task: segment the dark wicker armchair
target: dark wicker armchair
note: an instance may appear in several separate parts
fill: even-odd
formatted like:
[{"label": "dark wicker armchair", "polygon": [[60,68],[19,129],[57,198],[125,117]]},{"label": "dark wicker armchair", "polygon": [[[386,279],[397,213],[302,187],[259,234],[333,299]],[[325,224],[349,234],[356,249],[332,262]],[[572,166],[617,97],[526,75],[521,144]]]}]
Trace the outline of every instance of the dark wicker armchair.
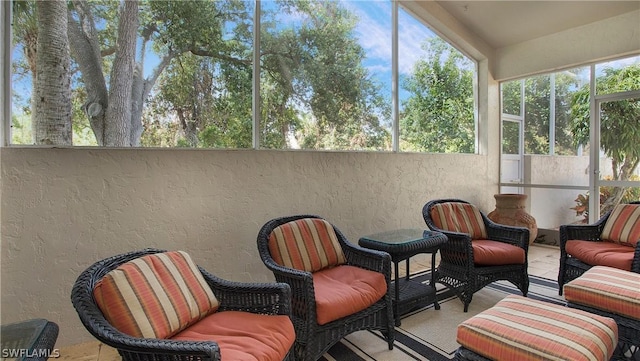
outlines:
[{"label": "dark wicker armchair", "polygon": [[[138,361],[151,360],[221,360],[223,354],[236,355],[243,352],[243,341],[246,345],[249,334],[236,339],[242,339],[240,346],[228,351],[233,332],[242,333],[234,323],[234,330],[224,334],[224,342],[219,343],[208,337],[208,329],[195,331],[197,341],[189,340],[189,336],[181,332],[171,338],[157,338],[135,337],[121,331],[108,321],[94,295],[94,290],[99,282],[113,270],[125,264],[129,265],[144,256],[167,252],[159,249],[145,249],[111,257],[97,262],[80,274],[72,289],[71,300],[83,324],[90,333],[100,341],[117,349],[123,360],[134,360]],[[290,319],[290,289],[288,285],[280,283],[272,283],[266,284],[230,282],[214,276],[200,267],[193,265],[200,272],[204,279],[203,287],[209,286],[219,304],[216,310],[190,326],[185,331],[212,316],[227,315],[257,317],[271,317],[266,315],[274,315],[274,317],[260,322],[283,324],[290,329],[290,349],[278,351],[285,354],[284,360],[293,360],[292,349],[294,338],[294,331]],[[263,341],[286,345],[284,333],[268,334],[265,330]],[[228,356],[224,359],[236,358]],[[289,316],[284,318],[276,315]],[[240,311],[235,313],[226,311]]]},{"label": "dark wicker armchair", "polygon": [[[436,272],[436,279],[455,292],[464,304],[464,311],[467,312],[474,293],[494,281],[505,280],[511,282],[526,296],[528,292],[529,281],[528,274],[528,262],[529,230],[525,228],[506,226],[494,223],[474,206],[465,201],[457,199],[437,199],[426,203],[422,211],[424,220],[430,229],[444,233],[449,239],[440,249],[441,260]],[[445,211],[447,215],[441,215],[438,211]],[[441,221],[446,216],[447,221]]]},{"label": "dark wicker armchair", "polygon": [[[592,224],[582,224],[562,225],[559,230],[560,244],[560,265],[558,277],[559,293],[562,296],[563,289],[563,285],[580,276],[594,265],[601,265],[624,269],[633,272],[640,273],[640,241],[636,240],[635,247],[628,245],[623,245],[612,242],[606,242],[602,237],[605,226],[611,217],[612,211],[610,211],[605,214],[596,222]],[[618,262],[612,263],[615,259],[616,248],[622,250],[625,255],[632,258],[630,268],[622,267]],[[602,263],[588,255],[595,252],[599,253],[595,256],[601,259]],[[583,252],[578,250],[585,247],[592,248],[592,252]],[[571,251],[567,250],[569,241],[571,241]],[[640,200],[629,204],[640,204]],[[589,258],[588,262],[585,258]]]},{"label": "dark wicker armchair", "polygon": [[[332,346],[348,334],[360,330],[380,330],[387,340],[389,349],[393,349],[394,333],[392,303],[389,290],[391,260],[387,253],[365,249],[350,243],[338,229],[318,216],[308,215],[298,215],[270,220],[261,229],[257,237],[258,250],[263,262],[273,273],[277,281],[289,284],[292,290],[292,316],[296,334],[295,352],[297,360],[310,361],[317,360]],[[308,267],[312,271],[300,269],[305,267],[301,264],[295,265],[296,259],[301,260],[300,254],[307,250],[306,246],[313,248],[311,258],[316,258],[316,247],[324,250],[331,248],[326,259],[334,259],[326,263]],[[351,310],[352,299],[344,305],[345,298],[358,298],[363,294],[370,293],[372,288],[377,288],[377,293],[381,293],[367,303],[358,303],[365,309]],[[368,287],[356,288],[366,278],[378,278],[378,287]],[[335,296],[344,296],[339,306],[333,303]],[[294,266],[289,264],[281,255],[285,254],[293,259]],[[316,241],[331,237],[331,245]],[[335,262],[335,253],[344,255],[341,261]],[[330,317],[325,317],[328,311],[342,311]],[[344,278],[348,275],[353,275],[351,281]],[[283,241],[281,248],[276,244]]]}]

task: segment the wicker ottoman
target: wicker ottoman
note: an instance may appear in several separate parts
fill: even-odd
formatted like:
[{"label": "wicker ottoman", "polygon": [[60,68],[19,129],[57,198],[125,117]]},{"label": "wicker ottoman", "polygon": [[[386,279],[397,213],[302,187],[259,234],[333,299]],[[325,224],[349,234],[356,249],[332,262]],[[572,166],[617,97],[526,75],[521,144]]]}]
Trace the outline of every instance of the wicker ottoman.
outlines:
[{"label": "wicker ottoman", "polygon": [[617,322],[619,331],[619,343],[616,355],[634,360],[640,360],[640,274],[614,268],[602,266],[594,266],[579,277],[564,285],[564,294],[568,306],[612,318]]},{"label": "wicker ottoman", "polygon": [[610,359],[618,342],[618,332],[616,323],[613,319],[558,305],[539,301],[516,295],[509,295],[489,309],[482,312],[461,323],[457,330],[457,342],[462,346],[456,351],[455,360],[505,360],[512,361],[541,360],[604,361]]}]

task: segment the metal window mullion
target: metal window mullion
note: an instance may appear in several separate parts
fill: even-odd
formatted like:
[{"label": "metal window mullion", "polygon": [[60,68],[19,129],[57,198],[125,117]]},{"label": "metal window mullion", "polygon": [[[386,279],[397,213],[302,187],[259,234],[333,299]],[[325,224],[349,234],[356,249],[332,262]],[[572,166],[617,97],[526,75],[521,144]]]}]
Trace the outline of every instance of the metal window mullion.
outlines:
[{"label": "metal window mullion", "polygon": [[630,90],[632,91],[627,91],[607,94],[599,95],[596,94],[595,97],[596,100],[601,102],[616,101],[620,100],[631,99],[640,97],[640,90]]},{"label": "metal window mullion", "polygon": [[589,140],[591,145],[590,148],[590,165],[592,168],[590,173],[589,171],[589,191],[591,195],[589,198],[589,209],[598,211],[593,211],[589,212],[589,223],[595,223],[599,218],[599,211],[600,207],[599,194],[599,172],[600,162],[599,158],[600,146],[600,139],[599,118],[596,101],[596,85],[595,64],[591,64],[590,71],[590,136]]},{"label": "metal window mullion", "polygon": [[555,73],[551,73],[550,76],[550,100],[549,98],[550,103],[549,135],[549,155],[555,155],[555,128],[556,112],[556,108],[555,103],[556,105]]},{"label": "metal window mullion", "polygon": [[2,89],[0,92],[0,105],[2,122],[0,125],[0,147],[9,146],[11,141],[11,93],[12,89],[11,82],[11,61],[12,15],[12,1],[3,1],[0,5],[0,18],[2,19],[0,31],[1,36],[0,43],[1,48],[0,53],[0,81],[2,84]]},{"label": "metal window mullion", "polygon": [[521,105],[521,118],[519,130],[519,152],[520,160],[519,169],[520,183],[523,184],[525,183],[524,170],[524,165],[525,161],[524,157],[525,153],[525,131],[526,121],[525,116],[526,112],[525,107],[526,102],[525,99],[525,79],[521,79],[521,99],[520,97]]},{"label": "metal window mullion", "polygon": [[392,152],[399,152],[399,103],[398,80],[398,73],[399,69],[398,62],[398,0],[392,0]]},{"label": "metal window mullion", "polygon": [[255,2],[254,14],[253,43],[253,69],[252,73],[253,77],[252,86],[252,116],[253,120],[252,125],[253,132],[252,139],[252,143],[253,149],[259,149],[261,144],[260,133],[261,126],[260,111],[260,68],[261,70],[260,61],[260,33],[261,25],[260,27],[261,1],[257,0]]}]

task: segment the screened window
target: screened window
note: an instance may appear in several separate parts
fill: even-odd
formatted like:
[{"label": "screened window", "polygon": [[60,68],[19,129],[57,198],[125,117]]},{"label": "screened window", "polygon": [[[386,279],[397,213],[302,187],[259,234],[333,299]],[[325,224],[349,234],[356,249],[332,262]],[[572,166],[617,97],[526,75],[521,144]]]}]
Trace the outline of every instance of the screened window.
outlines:
[{"label": "screened window", "polygon": [[[475,136],[474,63],[401,8],[397,30],[392,23],[394,2],[318,0],[304,1],[261,1],[259,10],[253,1],[229,0],[211,1],[128,1],[73,2],[13,1],[11,85],[12,93],[11,144],[140,147],[241,148],[344,150],[443,152],[474,152]],[[394,32],[398,32],[400,52],[396,59],[392,53]],[[398,98],[392,93],[394,79],[399,79]],[[399,63],[399,77],[393,77],[393,62]],[[394,149],[393,134],[400,134],[400,145]],[[395,101],[399,104],[400,114],[393,113]]]},{"label": "screened window", "polygon": [[[578,222],[593,222],[617,204],[637,200],[640,183],[640,147],[640,61],[639,56],[603,63],[502,83],[502,134],[501,183],[503,192],[515,190],[529,195],[531,214],[537,219],[539,227],[555,229],[562,224]],[[517,131],[518,126],[523,126],[523,139],[519,138]],[[515,142],[524,144],[524,151],[519,152]],[[596,94],[591,94],[592,81],[595,81]],[[523,104],[524,109],[519,109],[518,103]],[[589,209],[600,209],[596,213]]]},{"label": "screened window", "polygon": [[476,67],[474,62],[434,33],[410,14],[401,10],[399,14],[398,44],[399,48],[398,60],[399,64],[400,150],[405,151],[444,153],[475,153],[475,130],[476,122],[475,115],[474,80],[476,76]]}]

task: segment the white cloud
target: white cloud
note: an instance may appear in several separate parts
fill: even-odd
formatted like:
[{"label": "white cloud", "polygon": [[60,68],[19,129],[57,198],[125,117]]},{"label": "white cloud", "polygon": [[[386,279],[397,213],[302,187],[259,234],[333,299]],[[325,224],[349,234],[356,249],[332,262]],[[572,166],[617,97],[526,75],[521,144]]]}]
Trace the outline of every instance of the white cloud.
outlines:
[{"label": "white cloud", "polygon": [[[344,0],[343,4],[358,15],[359,21],[356,27],[356,32],[360,43],[367,53],[368,58],[377,62],[387,62],[391,66],[392,39],[391,24],[391,3],[386,1],[352,1]],[[425,56],[425,52],[420,48],[426,38],[434,36],[433,32],[406,12],[399,10],[398,52],[399,56],[399,73],[403,74],[412,73],[414,63]]]}]

